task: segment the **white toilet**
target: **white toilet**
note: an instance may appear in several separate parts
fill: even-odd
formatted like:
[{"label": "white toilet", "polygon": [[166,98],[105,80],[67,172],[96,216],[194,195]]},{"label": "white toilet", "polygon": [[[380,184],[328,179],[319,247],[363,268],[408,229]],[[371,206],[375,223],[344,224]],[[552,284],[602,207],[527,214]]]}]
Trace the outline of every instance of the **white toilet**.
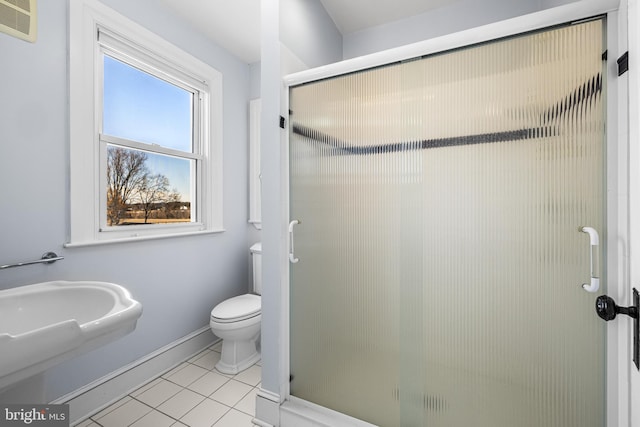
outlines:
[{"label": "white toilet", "polygon": [[261,245],[259,241],[251,247],[253,270],[253,290],[256,294],[245,294],[228,299],[215,306],[211,312],[210,325],[212,332],[218,337],[222,339],[222,346],[221,359],[215,366],[218,371],[227,374],[236,374],[253,365],[262,358],[256,344],[260,336],[261,322]]}]

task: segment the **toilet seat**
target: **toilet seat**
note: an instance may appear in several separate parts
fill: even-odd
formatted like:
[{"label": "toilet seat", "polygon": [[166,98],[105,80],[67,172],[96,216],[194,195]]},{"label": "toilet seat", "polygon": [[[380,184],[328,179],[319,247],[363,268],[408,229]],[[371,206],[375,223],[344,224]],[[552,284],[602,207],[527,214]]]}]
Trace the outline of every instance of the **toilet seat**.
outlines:
[{"label": "toilet seat", "polygon": [[220,303],[211,311],[211,319],[216,322],[221,323],[231,323],[240,321],[255,317],[261,314],[261,298],[259,295],[249,294],[245,294],[231,298]]}]

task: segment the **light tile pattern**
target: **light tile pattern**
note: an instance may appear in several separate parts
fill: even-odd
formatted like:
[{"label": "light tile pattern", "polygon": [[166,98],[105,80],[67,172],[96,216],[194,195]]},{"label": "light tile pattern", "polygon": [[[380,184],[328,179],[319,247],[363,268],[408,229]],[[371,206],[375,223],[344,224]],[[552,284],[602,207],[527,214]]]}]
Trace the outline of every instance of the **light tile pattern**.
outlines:
[{"label": "light tile pattern", "polygon": [[88,419],[76,425],[76,427],[241,427],[253,427],[252,420],[255,415],[255,406],[256,396],[261,380],[261,362],[234,376],[222,374],[213,367],[220,358],[220,342],[203,351],[161,376],[150,381],[146,384],[105,409],[93,415]]}]

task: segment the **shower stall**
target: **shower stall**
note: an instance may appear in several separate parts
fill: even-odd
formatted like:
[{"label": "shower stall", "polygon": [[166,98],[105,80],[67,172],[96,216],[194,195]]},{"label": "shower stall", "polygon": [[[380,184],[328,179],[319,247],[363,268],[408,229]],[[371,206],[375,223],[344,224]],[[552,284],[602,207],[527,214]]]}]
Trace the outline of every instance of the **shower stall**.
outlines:
[{"label": "shower stall", "polygon": [[582,228],[606,234],[605,55],[606,18],[595,17],[343,74],[289,86],[289,200],[292,235],[289,299],[289,333],[290,397],[379,426],[598,427],[605,425],[606,392],[605,325],[594,315],[595,286],[606,287],[606,238],[595,241]]}]

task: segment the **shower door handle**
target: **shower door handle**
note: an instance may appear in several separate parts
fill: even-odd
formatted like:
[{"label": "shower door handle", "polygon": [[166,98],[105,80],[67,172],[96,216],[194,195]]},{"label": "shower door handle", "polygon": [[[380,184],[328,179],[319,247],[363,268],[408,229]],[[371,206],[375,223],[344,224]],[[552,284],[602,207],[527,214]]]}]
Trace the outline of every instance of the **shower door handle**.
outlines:
[{"label": "shower door handle", "polygon": [[289,224],[289,259],[291,263],[296,263],[300,260],[294,256],[294,237],[293,232],[294,226],[301,223],[300,221],[296,220],[292,220]]},{"label": "shower door handle", "polygon": [[590,239],[590,275],[591,279],[589,283],[582,284],[582,288],[591,293],[597,292],[599,288],[598,265],[598,256],[599,236],[597,231],[591,227],[581,226],[578,231],[588,234]]},{"label": "shower door handle", "polygon": [[626,315],[633,319],[633,361],[637,369],[640,371],[640,295],[637,289],[633,288],[633,305],[628,307],[619,307],[612,298],[606,295],[599,296],[596,300],[595,306],[598,316],[605,321],[610,321],[615,319],[618,314]]}]

